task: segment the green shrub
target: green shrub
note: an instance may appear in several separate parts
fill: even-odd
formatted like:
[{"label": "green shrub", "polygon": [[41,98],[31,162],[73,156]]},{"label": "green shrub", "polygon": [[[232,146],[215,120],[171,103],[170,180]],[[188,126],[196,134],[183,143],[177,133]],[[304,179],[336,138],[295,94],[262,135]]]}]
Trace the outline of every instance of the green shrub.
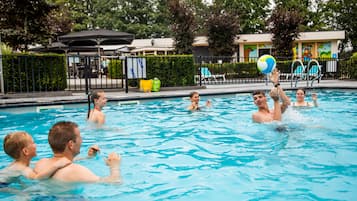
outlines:
[{"label": "green shrub", "polygon": [[109,78],[114,79],[119,79],[123,78],[122,61],[118,59],[112,59],[114,60],[110,60],[108,67],[108,74]]},{"label": "green shrub", "polygon": [[161,80],[161,86],[165,87],[184,86],[190,86],[195,85],[194,79],[194,75],[196,75],[195,67],[194,67],[192,55],[172,55],[168,56],[149,56],[145,57],[146,59],[146,63],[147,79],[153,79],[156,77]]},{"label": "green shrub", "polygon": [[65,90],[67,86],[66,76],[65,59],[65,55],[51,54],[40,55],[30,54],[21,54],[17,53],[15,54],[11,54],[3,55],[4,88],[6,93],[23,92],[53,91],[58,91]]}]

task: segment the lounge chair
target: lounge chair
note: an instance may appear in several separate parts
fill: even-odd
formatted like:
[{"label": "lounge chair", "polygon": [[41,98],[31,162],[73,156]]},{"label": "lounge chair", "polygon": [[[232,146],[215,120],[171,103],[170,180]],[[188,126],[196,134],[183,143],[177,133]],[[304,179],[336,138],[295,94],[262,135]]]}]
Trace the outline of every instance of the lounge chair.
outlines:
[{"label": "lounge chair", "polygon": [[[225,74],[212,74],[208,68],[209,67],[201,67],[201,82],[202,81],[208,80],[212,80],[217,81],[218,78],[222,79],[223,81],[227,80],[225,78]],[[197,75],[198,78],[200,75]]]},{"label": "lounge chair", "polygon": [[305,66],[298,65],[297,67],[296,65],[296,67],[292,73],[291,72],[289,73],[280,73],[280,77],[281,76],[285,77],[286,80],[289,80],[289,78],[294,79],[292,80],[297,79],[303,79],[305,78],[305,74],[307,74],[303,71],[305,71]]}]

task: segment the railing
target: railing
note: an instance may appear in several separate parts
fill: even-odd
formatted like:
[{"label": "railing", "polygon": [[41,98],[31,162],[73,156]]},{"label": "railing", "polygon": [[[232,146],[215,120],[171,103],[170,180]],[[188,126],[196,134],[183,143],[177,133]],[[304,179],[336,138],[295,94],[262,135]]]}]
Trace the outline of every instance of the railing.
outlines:
[{"label": "railing", "polygon": [[[2,55],[4,86],[3,86],[5,94],[14,93],[26,93],[56,91],[85,91],[93,89],[103,89],[124,90],[126,86],[126,73],[123,69],[123,64],[126,60],[135,57],[101,57],[101,59],[95,56],[85,56],[77,55],[65,57],[63,56],[55,57],[15,56],[9,57]],[[152,70],[149,73],[149,79],[153,79],[156,75],[166,76],[166,81],[161,83],[161,87],[176,86],[185,86],[184,82],[199,85],[218,85],[248,83],[265,83],[267,80],[266,76],[258,71],[256,65],[257,58],[217,57],[193,57],[193,61],[194,69],[189,72],[183,68],[166,68],[165,72],[158,66],[173,65],[169,62],[164,60]],[[321,67],[322,79],[340,79],[356,77],[356,61],[351,60],[331,59],[324,59],[318,58],[317,60]],[[281,61],[277,60],[277,66],[283,75],[291,74],[291,65],[292,61]],[[176,79],[174,75],[184,75],[188,73],[192,74],[188,78],[180,79]],[[128,80],[128,84],[138,88],[138,80]],[[280,82],[290,82],[291,76],[282,76]],[[308,61],[302,61],[303,65],[307,65]],[[192,79],[192,81],[187,82],[187,79]],[[66,69],[62,68],[66,65]]]},{"label": "railing", "polygon": [[[257,68],[257,63],[258,57],[243,58],[229,57],[215,57],[197,57],[195,58],[197,73],[195,76],[196,83],[199,85],[206,85],[229,84],[249,83],[253,83],[266,82],[267,76],[259,72]],[[320,64],[321,68],[321,72],[320,73],[324,75],[320,79],[337,79],[341,77],[339,69],[339,60],[331,58],[317,58],[316,61]],[[281,82],[291,82],[294,77],[291,67],[293,61],[285,60],[277,60],[276,66],[280,71],[282,76],[281,78]],[[300,60],[303,66],[307,66],[310,60]],[[246,62],[236,62],[238,61],[248,61]],[[217,78],[224,78],[225,79],[219,79]]]},{"label": "railing", "polygon": [[[80,56],[76,55],[72,56],[67,56],[67,90],[74,91],[79,91],[86,90],[86,86],[87,84],[89,89],[123,89],[123,76],[118,76],[114,73],[108,73],[108,67],[109,63],[115,63],[115,61],[120,59],[117,57],[102,57],[100,61],[98,56]],[[121,66],[118,70],[122,71]]]}]

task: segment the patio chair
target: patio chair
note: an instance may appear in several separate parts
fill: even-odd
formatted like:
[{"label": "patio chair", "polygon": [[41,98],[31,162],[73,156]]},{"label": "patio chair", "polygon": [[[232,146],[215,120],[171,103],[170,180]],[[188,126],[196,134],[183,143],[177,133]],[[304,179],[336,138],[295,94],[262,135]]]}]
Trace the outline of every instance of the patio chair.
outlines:
[{"label": "patio chair", "polygon": [[209,67],[201,67],[201,80],[203,81],[208,80],[206,81],[211,80],[217,81],[218,78],[223,79],[221,80],[226,81],[225,76],[225,74],[212,74],[208,68]]},{"label": "patio chair", "polygon": [[298,65],[294,70],[292,74],[292,78],[293,80],[295,79],[300,80],[305,79],[306,75],[305,71],[306,69],[306,67],[304,66]]}]

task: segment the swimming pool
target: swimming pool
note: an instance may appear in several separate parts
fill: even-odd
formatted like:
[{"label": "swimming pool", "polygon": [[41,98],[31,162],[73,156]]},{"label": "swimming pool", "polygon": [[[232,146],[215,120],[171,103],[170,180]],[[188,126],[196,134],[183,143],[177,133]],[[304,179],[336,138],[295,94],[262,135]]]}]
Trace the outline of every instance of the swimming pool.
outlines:
[{"label": "swimming pool", "polygon": [[[283,117],[283,122],[278,124],[257,124],[251,122],[251,113],[256,110],[250,94],[242,94],[210,97],[214,107],[203,111],[191,113],[185,110],[189,103],[187,99],[180,98],[148,101],[138,104],[118,106],[117,102],[110,102],[104,110],[107,117],[107,129],[97,130],[90,128],[85,121],[86,113],[86,105],[65,105],[63,109],[21,113],[26,108],[21,108],[13,113],[6,110],[0,110],[1,144],[6,133],[17,130],[24,130],[32,134],[37,145],[38,155],[34,162],[43,157],[51,157],[51,152],[47,142],[48,129],[57,121],[70,120],[79,123],[83,140],[81,155],[85,155],[87,148],[94,143],[101,147],[102,153],[94,159],[79,162],[99,175],[108,175],[108,168],[104,165],[103,158],[113,151],[120,153],[122,157],[121,171],[124,183],[120,185],[106,184],[79,184],[55,189],[47,182],[26,181],[20,185],[15,183],[10,187],[20,191],[0,192],[0,200],[13,200],[26,197],[30,200],[55,200],[59,198],[75,200],[288,200],[354,200],[357,196],[357,104],[355,100],[357,91],[353,90],[320,90],[318,94],[320,106],[316,108],[302,109],[289,108]],[[0,156],[0,168],[5,167],[11,160],[2,150]],[[201,104],[209,97],[201,97]],[[294,98],[292,91],[289,95]]]}]

